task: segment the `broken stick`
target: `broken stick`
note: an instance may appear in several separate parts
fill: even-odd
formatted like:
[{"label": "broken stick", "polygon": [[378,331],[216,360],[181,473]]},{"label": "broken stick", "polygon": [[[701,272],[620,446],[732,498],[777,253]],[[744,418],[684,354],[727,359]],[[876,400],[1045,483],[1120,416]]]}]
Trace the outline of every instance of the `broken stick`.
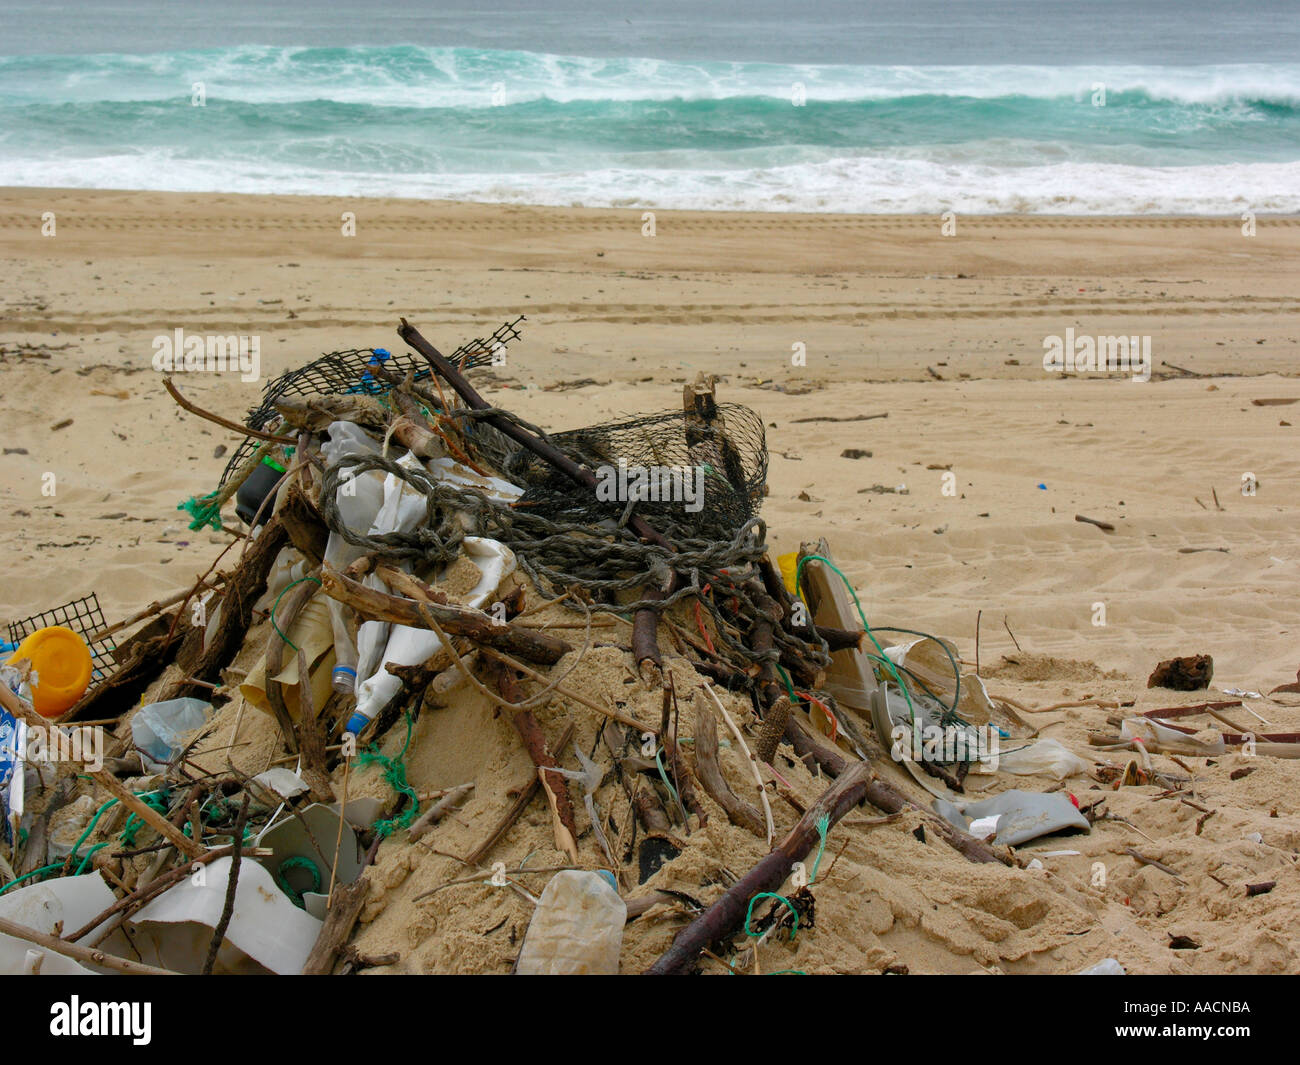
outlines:
[{"label": "broken stick", "polygon": [[761,893],[776,891],[790,874],[792,866],[806,857],[821,838],[818,823],[825,817],[832,827],[850,810],[865,799],[870,773],[866,763],[858,763],[843,774],[824,793],[777,846],[676,937],[668,951],[646,971],[648,975],[672,975],[685,973],[695,964],[703,948],[740,930],[752,899]]}]

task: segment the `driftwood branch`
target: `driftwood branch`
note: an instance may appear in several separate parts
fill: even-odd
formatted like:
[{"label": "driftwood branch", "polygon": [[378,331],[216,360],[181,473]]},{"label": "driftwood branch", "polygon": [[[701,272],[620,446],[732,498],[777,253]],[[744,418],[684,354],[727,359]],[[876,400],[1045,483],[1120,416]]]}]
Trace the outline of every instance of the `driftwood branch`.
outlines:
[{"label": "driftwood branch", "polygon": [[739,749],[749,766],[755,781],[761,803],[765,825],[765,841],[770,845],[774,835],[774,827],[770,803],[757,760],[751,751],[741,731],[711,687],[706,684],[701,687],[712,701],[727,725]]},{"label": "driftwood branch", "polygon": [[294,438],[274,435],[242,425],[205,410],[185,398],[174,385],[170,377],[165,377],[164,382],[165,388],[177,404],[187,411],[238,434],[272,442],[293,446],[295,442]]},{"label": "driftwood branch", "polygon": [[650,975],[671,975],[684,973],[694,965],[703,949],[732,935],[742,927],[750,901],[759,893],[776,891],[790,874],[794,864],[807,856],[820,839],[817,823],[825,816],[832,826],[850,810],[865,799],[871,773],[865,763],[859,763],[846,771],[816,802],[777,846],[700,916],[678,934],[669,950],[646,971]]},{"label": "driftwood branch", "polygon": [[646,832],[652,835],[672,836],[672,825],[650,786],[646,786],[632,765],[633,759],[622,757],[613,729],[605,728],[604,740],[618,767],[620,782],[637,817]]},{"label": "driftwood branch", "polygon": [[[539,774],[534,773],[526,786],[522,788],[511,807],[498,823],[486,840],[464,859],[465,863],[470,866],[478,866],[492,849],[517,821],[534,797],[541,786]],[[575,727],[570,723],[562,733],[556,749],[563,751],[572,738]]]},{"label": "driftwood branch", "polygon": [[760,837],[765,837],[766,827],[761,812],[754,806],[735,795],[722,774],[718,759],[718,741],[715,715],[701,700],[696,700],[694,724],[695,769],[696,775],[705,791],[723,810],[731,822],[750,831]]},{"label": "driftwood branch", "polygon": [[181,975],[173,971],[123,959],[99,950],[68,942],[51,935],[38,932],[5,918],[0,918],[0,932],[61,955],[89,965],[102,967],[125,975]]},{"label": "driftwood branch", "polygon": [[354,609],[359,616],[419,628],[431,628],[422,610],[428,610],[448,633],[463,636],[490,647],[496,648],[535,664],[552,665],[573,648],[564,641],[536,630],[506,622],[498,622],[480,611],[431,603],[418,603],[414,600],[386,594],[369,588],[332,569],[326,568],[321,573],[322,586],[326,595]]},{"label": "driftwood branch", "polygon": [[[556,768],[558,764],[547,748],[546,740],[540,726],[530,709],[510,710],[511,719],[539,773],[539,778],[548,798],[555,822],[555,838],[557,849],[564,851],[573,863],[577,864],[577,830],[566,778],[560,774],[543,772],[549,768]],[[522,688],[509,668],[493,660],[487,669],[503,699],[510,703],[518,703],[525,697]]]},{"label": "driftwood branch", "polygon": [[326,917],[317,940],[302,969],[302,975],[330,975],[337,956],[346,944],[359,917],[369,892],[369,879],[362,877],[352,883],[340,885],[334,890]]},{"label": "driftwood branch", "polygon": [[[868,802],[887,813],[913,811],[919,813],[927,827],[970,861],[978,863],[999,863],[1012,866],[1013,860],[1007,851],[995,849],[954,826],[950,822],[916,803],[893,785],[873,772],[870,776],[867,794]],[[837,777],[857,765],[864,764],[843,754],[839,749],[818,737],[795,715],[791,714],[787,735],[800,757],[812,757],[828,775]]]}]

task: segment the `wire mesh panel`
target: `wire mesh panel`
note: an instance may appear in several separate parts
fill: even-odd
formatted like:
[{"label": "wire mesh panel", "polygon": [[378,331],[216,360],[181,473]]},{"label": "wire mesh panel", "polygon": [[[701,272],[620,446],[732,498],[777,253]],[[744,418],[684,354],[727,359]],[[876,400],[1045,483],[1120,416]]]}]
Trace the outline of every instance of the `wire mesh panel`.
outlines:
[{"label": "wire mesh panel", "polygon": [[95,592],[90,595],[21,620],[10,622],[8,626],[9,642],[16,644],[32,633],[42,628],[58,625],[68,628],[82,636],[87,642],[92,658],[93,672],[89,688],[93,687],[116,670],[116,663],[113,657],[114,643],[110,636],[92,643],[89,637],[107,626]]}]

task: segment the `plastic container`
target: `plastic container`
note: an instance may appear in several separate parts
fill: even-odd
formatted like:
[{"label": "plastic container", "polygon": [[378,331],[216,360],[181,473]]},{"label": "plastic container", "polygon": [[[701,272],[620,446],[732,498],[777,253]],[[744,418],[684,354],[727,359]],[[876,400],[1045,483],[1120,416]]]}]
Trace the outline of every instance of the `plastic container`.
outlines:
[{"label": "plastic container", "polygon": [[184,747],[189,735],[205,724],[214,709],[207,701],[195,698],[181,698],[148,705],[140,709],[131,719],[132,741],[142,754],[146,768],[156,772],[161,771]]},{"label": "plastic container", "polygon": [[1089,772],[1089,764],[1056,740],[1048,738],[997,756],[997,768],[1018,775],[1046,774],[1060,781],[1070,776]]},{"label": "plastic container", "polygon": [[778,556],[778,566],[785,586],[791,595],[796,595],[796,581],[798,566],[798,552],[789,552]]},{"label": "plastic container", "polygon": [[[429,629],[393,625],[379,656],[358,652],[359,664],[371,662],[377,667],[371,672],[357,671],[363,678],[356,685],[357,704],[345,730],[356,735],[401,690],[401,681],[383,668],[390,662],[405,665],[415,665],[429,660],[443,648],[442,640]],[[498,541],[468,535],[462,542],[462,550],[479,568],[481,575],[478,585],[463,597],[463,605],[473,608],[482,608],[507,576],[514,572],[517,562],[513,552]],[[359,646],[367,634],[363,626],[358,638]]]},{"label": "plastic container", "polygon": [[1126,975],[1126,970],[1115,958],[1106,958],[1094,965],[1080,971],[1077,975]]},{"label": "plastic container", "polygon": [[[384,475],[376,471],[368,471],[339,486],[335,496],[341,519],[348,528],[359,534],[369,532],[384,501]],[[348,609],[332,598],[329,602],[336,660],[332,676],[332,689],[345,694],[354,694],[357,682],[358,647],[348,623]],[[329,439],[322,445],[321,452],[330,467],[342,466],[345,473],[354,467],[341,462],[347,456],[377,454],[378,449],[374,441],[353,423],[337,421],[329,426]],[[364,548],[350,544],[334,530],[328,536],[324,559],[330,568],[341,571],[364,552]],[[381,628],[385,639],[388,631],[386,626]]]},{"label": "plastic container", "polygon": [[524,975],[617,975],[627,911],[626,906],[608,880],[599,873],[572,870],[557,873],[546,885],[530,923],[519,958],[517,972]]},{"label": "plastic container", "polygon": [[268,457],[264,457],[260,463],[238,489],[236,495],[236,515],[250,527],[261,508],[260,525],[270,518],[270,508],[261,509],[266,498],[273,491],[285,472],[285,468]]},{"label": "plastic container", "polygon": [[92,678],[93,666],[91,653],[82,637],[64,626],[51,626],[34,631],[21,642],[10,658],[10,662],[26,658],[31,661],[33,674],[31,686],[33,709],[46,718],[58,717],[72,707],[85,692]]}]

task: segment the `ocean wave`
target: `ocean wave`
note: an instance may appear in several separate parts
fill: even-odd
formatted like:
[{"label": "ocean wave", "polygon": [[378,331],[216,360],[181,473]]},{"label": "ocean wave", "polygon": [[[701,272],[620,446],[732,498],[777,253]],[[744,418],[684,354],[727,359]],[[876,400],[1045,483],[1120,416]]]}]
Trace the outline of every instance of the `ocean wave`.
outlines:
[{"label": "ocean wave", "polygon": [[0,57],[0,184],[447,198],[520,203],[843,212],[1022,211],[1197,214],[1300,211],[1300,63],[1196,67],[853,67],[587,58],[468,48],[242,48],[133,55]]},{"label": "ocean wave", "polygon": [[189,95],[194,82],[202,82],[210,96],[252,103],[286,103],[309,100],[403,108],[489,107],[501,99],[514,103],[545,99],[556,101],[717,100],[739,97],[764,97],[787,101],[799,93],[814,101],[877,100],[919,96],[992,98],[1088,99],[1098,86],[1130,99],[1196,105],[1300,105],[1300,63],[1185,66],[894,66],[796,65],[747,62],[679,62],[635,57],[606,59],[515,51],[407,46],[332,48],[252,46],[149,54],[52,55],[0,57],[0,100],[64,102],[165,99]]}]

